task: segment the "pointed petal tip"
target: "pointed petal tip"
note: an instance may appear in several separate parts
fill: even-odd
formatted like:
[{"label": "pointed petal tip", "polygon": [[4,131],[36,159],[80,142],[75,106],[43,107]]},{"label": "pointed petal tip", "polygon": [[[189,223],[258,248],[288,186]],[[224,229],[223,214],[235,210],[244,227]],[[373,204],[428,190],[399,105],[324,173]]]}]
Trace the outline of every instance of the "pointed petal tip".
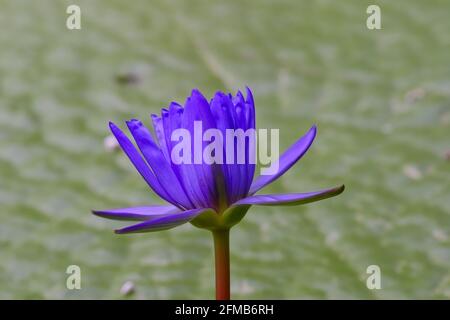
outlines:
[{"label": "pointed petal tip", "polygon": [[250,103],[254,104],[253,92],[252,91],[249,86],[245,86],[246,90],[246,97],[245,101],[248,103]]},{"label": "pointed petal tip", "polygon": [[103,210],[91,210],[91,213],[95,216],[102,218],[105,218],[105,211]]},{"label": "pointed petal tip", "polygon": [[317,135],[317,125],[315,124],[313,124],[309,130],[305,133],[303,137],[308,137],[309,141],[310,140],[308,148],[308,150],[310,146],[311,146],[315,139]]},{"label": "pointed petal tip", "polygon": [[232,103],[231,99],[229,95],[221,91],[216,91],[211,101],[211,106],[213,103],[217,106],[227,106]]},{"label": "pointed petal tip", "polygon": [[197,88],[193,88],[195,89],[192,89],[191,93],[191,97],[198,96],[202,96],[203,98],[203,95],[201,91]]},{"label": "pointed petal tip", "polygon": [[345,190],[345,185],[343,184],[335,188],[336,190],[336,195],[340,194],[341,193]]},{"label": "pointed petal tip", "polygon": [[181,106],[178,102],[174,101],[171,101],[168,107],[169,113],[171,109],[172,111],[172,109],[181,107]]},{"label": "pointed petal tip", "polygon": [[138,119],[131,119],[127,121],[126,120],[126,124],[130,131],[136,130],[144,126],[142,122]]},{"label": "pointed petal tip", "polygon": [[318,201],[337,196],[343,192],[345,188],[344,184],[333,188],[324,189],[317,191],[302,193],[277,194],[255,195],[244,198],[240,200],[232,205],[264,205],[268,206],[281,205],[300,205],[304,204]]},{"label": "pointed petal tip", "polygon": [[141,122],[140,120],[135,118],[132,118],[130,119],[126,121],[125,120],[126,124],[133,123],[141,123]]},{"label": "pointed petal tip", "polygon": [[116,137],[117,141],[119,141],[118,135],[119,136],[123,133],[119,126],[117,126],[114,122],[110,121],[109,122],[109,127],[114,136]]},{"label": "pointed petal tip", "polygon": [[169,108],[169,115],[175,113],[183,113],[184,109],[182,105],[179,103],[175,101],[172,101],[169,105],[168,110]]},{"label": "pointed petal tip", "polygon": [[122,235],[123,234],[134,233],[133,230],[131,230],[134,225],[130,225],[132,226],[127,226],[122,228],[116,229],[114,229],[114,234],[118,234]]},{"label": "pointed petal tip", "polygon": [[105,211],[99,210],[91,210],[91,213],[96,216],[103,218],[105,218],[110,219],[106,213],[105,215]]},{"label": "pointed petal tip", "polygon": [[190,98],[194,101],[199,102],[205,102],[209,104],[205,96],[204,95],[199,89],[195,88],[194,88],[191,93],[191,94]]},{"label": "pointed petal tip", "polygon": [[227,95],[223,92],[219,90],[217,91],[216,91],[213,98],[217,97],[218,98],[225,96]]},{"label": "pointed petal tip", "polygon": [[161,111],[161,117],[163,118],[167,118],[169,115],[169,110],[166,108],[162,108]]},{"label": "pointed petal tip", "polygon": [[149,220],[114,230],[115,234],[139,233],[160,231],[170,229],[178,226],[188,222],[193,219],[200,214],[206,211],[212,209],[193,209],[184,211],[164,216],[153,220]]},{"label": "pointed petal tip", "polygon": [[343,184],[332,188],[331,188],[323,190],[324,191],[332,197],[336,196],[342,193],[345,189],[345,185]]},{"label": "pointed petal tip", "polygon": [[103,218],[107,218],[108,220],[108,216],[105,213],[104,211],[100,210],[91,210],[91,213],[96,216]]}]

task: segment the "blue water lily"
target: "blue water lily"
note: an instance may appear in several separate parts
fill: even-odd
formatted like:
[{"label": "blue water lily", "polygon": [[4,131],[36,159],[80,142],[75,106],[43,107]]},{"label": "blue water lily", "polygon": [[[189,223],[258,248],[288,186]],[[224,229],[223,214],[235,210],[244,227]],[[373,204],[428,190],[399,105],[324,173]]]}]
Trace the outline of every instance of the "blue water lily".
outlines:
[{"label": "blue water lily", "polygon": [[[277,171],[270,175],[262,175],[254,179],[255,164],[247,160],[244,164],[234,163],[222,163],[205,164],[185,163],[175,164],[171,159],[172,150],[177,142],[172,140],[172,132],[181,128],[193,133],[195,121],[201,121],[204,130],[212,128],[219,129],[225,137],[227,129],[255,129],[255,105],[251,90],[246,88],[246,97],[240,92],[234,95],[217,92],[209,103],[199,90],[194,89],[183,106],[175,102],[171,103],[167,109],[162,109],[160,116],[152,114],[152,119],[155,136],[137,119],[125,122],[135,141],[137,148],[120,128],[110,121],[109,126],[121,147],[137,170],[149,186],[158,196],[166,201],[168,205],[155,205],[92,211],[96,215],[106,218],[119,220],[140,221],[135,224],[116,230],[119,234],[157,231],[169,229],[190,222],[195,226],[213,231],[216,250],[216,282],[218,289],[217,298],[229,298],[228,230],[242,219],[250,207],[254,205],[270,206],[285,205],[299,205],[320,200],[338,195],[345,189],[343,185],[313,192],[278,194],[256,194],[260,190],[280,177],[296,163],[308,150],[316,135],[316,126],[312,126],[306,133],[280,156]],[[256,151],[250,148],[250,144],[245,145],[246,160]]]},{"label": "blue water lily", "polygon": [[[175,102],[171,103],[168,109],[163,109],[160,116],[152,115],[156,140],[147,128],[138,120],[127,121],[127,125],[137,145],[138,150],[123,132],[114,123],[110,122],[110,128],[124,152],[153,191],[160,197],[169,203],[168,205],[156,205],[93,211],[96,215],[111,219],[137,221],[143,222],[117,230],[116,233],[147,232],[169,229],[191,221],[195,224],[195,219],[204,213],[206,219],[198,219],[197,222],[201,225],[203,220],[210,220],[211,226],[205,221],[204,225],[211,228],[220,227],[220,221],[226,226],[230,226],[239,220],[248,208],[253,205],[273,206],[278,205],[299,205],[335,196],[344,191],[344,186],[303,193],[273,194],[255,194],[260,190],[280,177],[298,161],[308,150],[316,135],[316,125],[311,129],[280,156],[278,172],[272,175],[262,175],[254,179],[255,165],[250,163],[240,164],[174,164],[170,156],[175,142],[171,140],[171,135],[174,130],[182,128],[192,131],[194,121],[202,121],[204,128],[217,128],[225,133],[225,129],[244,129],[255,128],[255,107],[252,92],[247,88],[246,99],[240,91],[235,97],[218,91],[209,104],[199,90],[193,90],[191,96],[187,98],[184,107]],[[221,215],[223,219],[211,219],[211,214]],[[239,217],[230,217],[234,211],[239,211]]]}]

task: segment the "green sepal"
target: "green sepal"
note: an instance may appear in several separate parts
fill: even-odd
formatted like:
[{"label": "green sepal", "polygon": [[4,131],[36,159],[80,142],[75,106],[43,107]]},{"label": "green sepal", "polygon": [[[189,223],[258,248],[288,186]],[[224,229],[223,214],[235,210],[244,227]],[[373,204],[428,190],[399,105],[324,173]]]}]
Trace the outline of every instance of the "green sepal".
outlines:
[{"label": "green sepal", "polygon": [[206,211],[189,222],[193,225],[199,228],[211,230],[222,230],[229,229],[241,221],[247,212],[251,205],[241,205],[239,206],[232,206],[227,209],[222,213],[217,213],[216,211],[210,210]]}]

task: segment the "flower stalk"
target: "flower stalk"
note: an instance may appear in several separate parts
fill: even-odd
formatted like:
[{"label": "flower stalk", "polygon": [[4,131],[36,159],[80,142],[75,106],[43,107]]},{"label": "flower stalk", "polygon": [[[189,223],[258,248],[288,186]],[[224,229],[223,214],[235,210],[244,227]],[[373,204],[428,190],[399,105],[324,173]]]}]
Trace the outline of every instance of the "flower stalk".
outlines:
[{"label": "flower stalk", "polygon": [[214,230],[212,231],[214,242],[215,264],[215,271],[216,293],[216,300],[230,300],[230,268],[229,245],[229,229],[220,229],[218,230]]}]

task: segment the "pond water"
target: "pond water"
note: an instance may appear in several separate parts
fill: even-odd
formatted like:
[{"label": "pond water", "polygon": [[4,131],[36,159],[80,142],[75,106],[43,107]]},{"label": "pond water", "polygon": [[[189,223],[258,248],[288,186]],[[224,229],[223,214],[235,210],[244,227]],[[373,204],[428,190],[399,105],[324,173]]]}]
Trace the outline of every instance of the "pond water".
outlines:
[{"label": "pond water", "polygon": [[[212,238],[207,232],[187,225],[166,232],[124,236],[114,235],[112,230],[123,224],[91,216],[90,209],[121,207],[160,203],[120,151],[108,151],[104,146],[109,119],[117,123],[136,117],[150,125],[150,115],[174,100],[183,101],[192,88],[199,88],[210,96],[217,90],[236,90],[247,85],[254,90],[259,128],[279,128],[282,151],[316,123],[319,136],[306,156],[282,178],[263,192],[305,192],[346,183],[346,191],[338,197],[300,207],[254,207],[231,233],[232,297],[245,299],[264,298],[450,298],[450,164],[448,157],[450,146],[450,26],[448,1],[381,1],[382,30],[367,30],[366,23],[368,1],[259,1],[255,3],[231,0],[221,4],[197,1],[78,1],[82,13],[81,30],[67,30],[65,26],[67,1],[16,1],[3,2],[0,18],[0,298],[22,298],[113,299],[210,298],[214,297]],[[67,266],[79,265],[82,275],[81,290],[66,290]],[[382,290],[367,289],[367,266],[380,266]],[[126,297],[120,287],[131,283],[134,287]]]}]

